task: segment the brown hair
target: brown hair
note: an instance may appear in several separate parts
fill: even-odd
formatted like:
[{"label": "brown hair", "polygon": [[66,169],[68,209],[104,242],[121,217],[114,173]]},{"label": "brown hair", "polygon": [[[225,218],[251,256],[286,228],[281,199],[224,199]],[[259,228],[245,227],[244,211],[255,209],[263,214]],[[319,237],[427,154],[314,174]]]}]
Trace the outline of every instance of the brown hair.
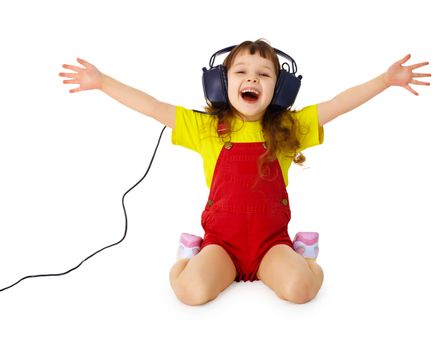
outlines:
[{"label": "brown hair", "polygon": [[[264,166],[276,159],[278,153],[282,152],[291,157],[295,163],[301,164],[305,161],[305,157],[301,153],[297,154],[296,151],[300,145],[297,135],[299,128],[298,121],[292,118],[290,109],[274,110],[268,107],[262,119],[262,124],[267,150],[258,160],[258,168],[261,176],[263,172]],[[259,39],[254,42],[250,41],[244,41],[233,49],[224,60],[223,64],[228,70],[231,66],[235,58],[241,51],[248,50],[251,55],[258,54],[262,57],[271,60],[275,68],[276,77],[278,76],[280,69],[279,59],[274,50],[264,39]],[[231,141],[232,122],[235,112],[230,104],[224,109],[219,109],[209,104],[204,110],[217,116],[218,132],[223,142]]]}]

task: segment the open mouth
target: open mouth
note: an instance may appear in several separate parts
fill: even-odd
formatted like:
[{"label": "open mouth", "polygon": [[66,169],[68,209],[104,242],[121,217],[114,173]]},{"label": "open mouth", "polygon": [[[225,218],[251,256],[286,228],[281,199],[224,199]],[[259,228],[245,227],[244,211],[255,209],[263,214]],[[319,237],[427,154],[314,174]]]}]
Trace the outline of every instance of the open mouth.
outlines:
[{"label": "open mouth", "polygon": [[241,91],[241,95],[243,100],[249,103],[253,103],[257,101],[259,97],[260,93],[256,90],[249,88],[248,88]]}]

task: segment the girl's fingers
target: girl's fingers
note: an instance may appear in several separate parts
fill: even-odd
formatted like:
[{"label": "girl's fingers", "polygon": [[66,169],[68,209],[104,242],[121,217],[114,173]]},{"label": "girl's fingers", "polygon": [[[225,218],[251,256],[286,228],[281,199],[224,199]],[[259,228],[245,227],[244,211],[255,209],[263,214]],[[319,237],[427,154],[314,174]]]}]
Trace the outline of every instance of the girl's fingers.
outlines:
[{"label": "girl's fingers", "polygon": [[80,87],[77,88],[69,90],[70,93],[74,93],[82,91]]},{"label": "girl's fingers", "polygon": [[418,85],[422,85],[429,86],[430,84],[429,82],[425,82],[413,79],[411,79],[410,83],[413,84]]},{"label": "girl's fingers", "polygon": [[79,63],[85,67],[87,68],[88,67],[92,65],[88,62],[80,58],[77,58],[78,63]]},{"label": "girl's fingers", "polygon": [[417,96],[418,96],[418,93],[408,85],[407,85],[403,87],[413,94]]},{"label": "girl's fingers", "polygon": [[72,78],[76,78],[77,76],[77,74],[73,73],[66,73],[63,72],[59,73],[59,76],[63,77]]},{"label": "girl's fingers", "polygon": [[85,89],[81,87],[81,82],[84,78],[86,70],[85,68],[89,68],[94,66],[92,65],[86,61],[80,58],[77,58],[77,62],[83,66],[83,67],[74,66],[74,65],[63,64],[63,68],[71,70],[75,72],[76,73],[65,72],[61,72],[60,71],[59,76],[67,78],[71,78],[72,79],[63,80],[64,85],[65,84],[78,84],[80,85],[76,88],[69,90],[70,93],[74,93],[79,92],[84,90]]},{"label": "girl's fingers", "polygon": [[415,77],[419,77],[417,78],[424,77],[431,77],[431,74],[425,73],[413,73],[414,74],[411,76]]},{"label": "girl's fingers", "polygon": [[412,70],[419,68],[423,66],[425,66],[429,64],[429,62],[423,62],[421,63],[415,64],[408,67],[409,68]]},{"label": "girl's fingers", "polygon": [[72,70],[79,73],[80,72],[82,71],[82,68],[75,66],[71,65],[63,64],[63,68]]},{"label": "girl's fingers", "polygon": [[63,84],[80,84],[78,80],[77,79],[74,79],[70,80],[63,80]]},{"label": "girl's fingers", "polygon": [[407,62],[411,57],[410,53],[409,55],[408,53],[407,55],[397,62],[397,63],[401,65]]}]

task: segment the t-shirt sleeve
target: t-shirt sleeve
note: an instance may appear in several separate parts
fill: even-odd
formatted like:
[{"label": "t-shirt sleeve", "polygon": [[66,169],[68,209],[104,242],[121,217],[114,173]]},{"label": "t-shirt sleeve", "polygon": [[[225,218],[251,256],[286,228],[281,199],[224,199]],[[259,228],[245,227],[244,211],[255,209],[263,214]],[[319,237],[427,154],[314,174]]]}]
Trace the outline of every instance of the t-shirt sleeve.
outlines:
[{"label": "t-shirt sleeve", "polygon": [[203,132],[203,124],[204,122],[202,114],[179,106],[176,106],[176,113],[175,126],[172,132],[172,144],[182,146],[197,152],[200,152],[201,146],[201,135]]},{"label": "t-shirt sleeve", "polygon": [[292,115],[297,122],[297,135],[300,145],[298,152],[310,147],[322,144],[324,140],[324,131],[323,127],[319,125],[318,116],[318,112],[317,105],[312,105],[304,108],[298,111],[294,111]]}]

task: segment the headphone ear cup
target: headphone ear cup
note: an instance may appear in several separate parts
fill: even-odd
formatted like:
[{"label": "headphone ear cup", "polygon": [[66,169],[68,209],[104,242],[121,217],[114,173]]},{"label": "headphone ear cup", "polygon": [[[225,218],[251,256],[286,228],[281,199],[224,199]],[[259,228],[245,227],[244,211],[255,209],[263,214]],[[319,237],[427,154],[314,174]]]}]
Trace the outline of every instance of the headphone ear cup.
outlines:
[{"label": "headphone ear cup", "polygon": [[271,102],[270,107],[275,108],[286,109],[293,105],[299,91],[301,83],[302,76],[301,75],[297,77],[290,73],[285,70],[281,69],[276,83],[274,95]]},{"label": "headphone ear cup", "polygon": [[202,82],[205,98],[209,104],[216,108],[223,109],[228,106],[228,94],[227,71],[225,65],[219,65],[209,69],[203,68]]}]

